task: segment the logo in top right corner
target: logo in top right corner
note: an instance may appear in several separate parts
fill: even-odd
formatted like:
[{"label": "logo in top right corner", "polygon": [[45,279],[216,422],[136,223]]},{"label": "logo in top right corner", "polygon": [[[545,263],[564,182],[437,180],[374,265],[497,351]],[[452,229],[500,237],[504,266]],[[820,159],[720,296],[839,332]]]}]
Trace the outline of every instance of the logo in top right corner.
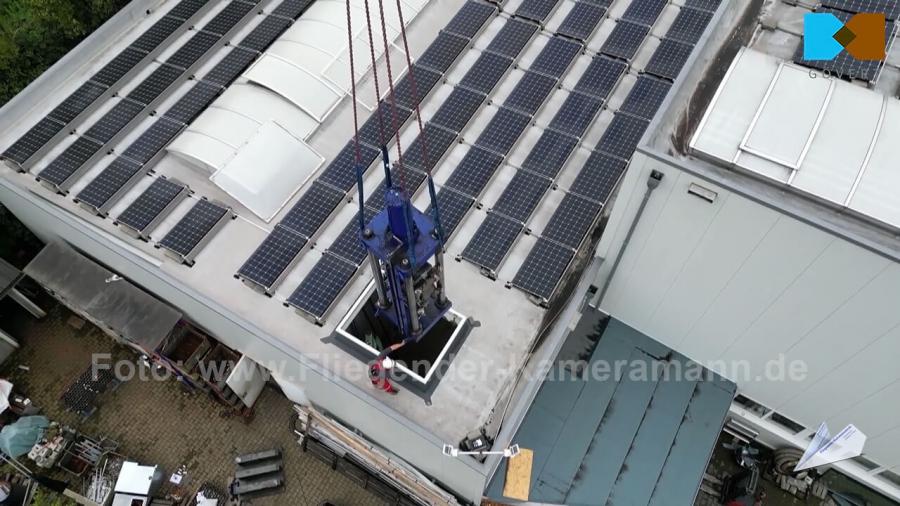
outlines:
[{"label": "logo in top right corner", "polygon": [[832,60],[844,49],[849,55],[858,60],[883,60],[885,56],[886,17],[884,13],[859,13],[854,15],[845,23],[831,13],[809,13],[804,16],[803,60]]}]

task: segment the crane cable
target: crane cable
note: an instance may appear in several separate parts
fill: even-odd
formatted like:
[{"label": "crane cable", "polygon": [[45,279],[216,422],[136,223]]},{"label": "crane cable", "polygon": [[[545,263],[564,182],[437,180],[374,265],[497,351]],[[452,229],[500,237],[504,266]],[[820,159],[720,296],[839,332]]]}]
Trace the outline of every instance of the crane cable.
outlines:
[{"label": "crane cable", "polygon": [[[397,135],[396,143],[398,159],[400,186],[406,190],[403,162],[403,152],[399,132],[396,97],[384,9],[384,0],[378,0],[378,5],[388,82],[392,131],[390,136],[385,136],[385,120],[381,105],[381,90],[376,63],[372,25],[369,0],[364,0],[368,38],[375,91],[380,144],[385,165],[387,181],[390,185],[390,172],[386,145],[391,136]],[[429,191],[439,238],[442,244],[444,235],[440,223],[438,206],[432,178],[427,135],[423,124],[419,105],[417,83],[412,62],[402,9],[401,0],[396,0],[397,9],[404,52],[409,74],[411,97],[416,118],[422,152],[422,159],[428,179]],[[350,0],[346,0],[348,32],[348,40],[351,76],[351,91],[353,103],[354,134],[357,168],[357,180],[360,203],[360,225],[364,229],[361,149],[359,145],[359,131],[355,63],[353,49],[353,37]]]}]

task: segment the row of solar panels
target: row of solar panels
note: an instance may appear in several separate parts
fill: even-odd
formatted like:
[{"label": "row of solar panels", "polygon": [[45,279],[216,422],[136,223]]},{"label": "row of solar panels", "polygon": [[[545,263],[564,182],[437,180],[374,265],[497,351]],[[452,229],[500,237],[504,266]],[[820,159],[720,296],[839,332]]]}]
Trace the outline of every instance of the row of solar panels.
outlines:
[{"label": "row of solar panels", "polygon": [[[111,207],[148,172],[165,147],[180,131],[203,111],[229,85],[311,4],[312,0],[283,0],[273,11],[204,76],[196,81],[192,88],[165,112],[140,136],[118,156],[76,196],[75,200],[95,213],[105,216]],[[159,241],[158,246],[183,263],[192,264],[196,255],[233,214],[229,206],[202,198],[198,200],[169,232]],[[116,224],[135,237],[148,240],[150,232],[192,192],[185,185],[175,180],[158,177],[116,218]],[[234,31],[240,22],[248,17],[254,5],[245,1],[236,1],[230,3],[198,31],[197,35],[171,57],[188,68],[206,52],[191,43],[198,36],[209,41],[207,34],[226,35]],[[133,91],[150,103],[167,88],[151,75]],[[102,119],[92,127],[81,138],[98,139]],[[157,31],[158,22],[137,40],[146,40],[147,33]],[[181,11],[182,1],[166,17]],[[126,97],[119,104],[133,102]],[[118,110],[118,105],[109,112]]]},{"label": "row of solar panels", "polygon": [[[572,150],[627,66],[615,59],[634,55],[666,2],[635,2],[621,22],[627,27],[605,44],[603,52],[612,57],[599,56],[555,119],[525,163],[518,182],[510,185],[507,212],[515,215],[530,214]],[[437,196],[445,235],[449,237],[468,212],[523,130],[583,46],[555,37],[497,113]],[[519,20],[508,21],[427,124],[428,153],[424,153],[417,138],[408,150],[404,172],[408,190],[415,191],[482,105],[486,97],[512,65],[514,59],[538,29]],[[298,258],[302,249],[355,184],[353,145],[351,141],[296,206],[316,218],[304,230],[286,217],[237,273],[244,280],[270,293]],[[559,228],[572,236],[549,236],[541,241],[572,245],[563,272],[585,234],[573,230],[589,228],[622,172],[648,122],[622,114],[605,137],[604,146],[620,158],[598,152],[590,158],[554,220],[567,224],[576,216],[577,225]],[[359,242],[357,221],[351,221],[289,298],[287,303],[316,321],[321,320],[365,259],[365,252]],[[475,33],[459,33],[460,20],[482,11],[478,30],[490,15],[483,4],[468,3],[415,64],[416,81],[429,91],[459,56]],[[560,26],[559,34],[577,40],[586,40],[606,14],[599,2],[578,2]],[[668,82],[644,76],[627,107],[640,114],[652,116],[668,89]],[[376,114],[360,130],[364,165],[368,167],[377,157],[381,142]],[[553,12],[556,2],[525,1],[515,15],[542,23]],[[563,274],[553,269],[540,273],[541,284],[554,283],[550,290],[532,289],[528,279],[513,284],[536,296],[548,290],[547,300]],[[660,77],[674,78],[693,46],[672,40],[663,42],[687,46],[682,62],[657,57]],[[688,32],[695,11],[712,16],[691,8],[677,19],[673,34]],[[382,208],[382,190],[366,200],[366,221]],[[401,124],[408,118],[416,104],[401,99]],[[332,186],[341,191],[331,196],[323,213],[316,205]],[[628,37],[632,25],[642,26],[640,40]],[[488,222],[510,218],[499,211],[489,214]],[[523,205],[519,196],[528,191],[533,203]],[[581,13],[589,8],[594,13],[587,22]],[[522,265],[526,279],[531,267]]]},{"label": "row of solar panels", "polygon": [[210,0],[182,0],[163,17],[62,102],[0,155],[4,159],[15,162],[23,172],[37,156],[54,138],[68,130],[66,127],[85,115],[101,97],[112,93],[114,87],[136,72],[152,59],[159,49],[174,38],[179,29],[189,27],[191,21],[201,15]]},{"label": "row of solar panels", "polygon": [[[623,175],[627,164],[655,113],[662,104],[671,86],[712,17],[719,2],[712,0],[688,0],[676,17],[672,25],[595,147],[510,284],[530,294],[543,304],[552,299],[577,252],[599,217],[603,206]],[[627,8],[600,53],[621,58],[628,53],[628,60],[637,52],[665,5],[657,0],[636,0]],[[493,233],[503,237],[505,242],[492,258],[502,259],[519,234],[524,223],[511,224],[489,216],[484,231],[479,230],[470,246],[478,248],[479,233],[486,237]],[[615,34],[622,26],[628,35],[616,38]],[[614,41],[609,51],[610,40]]]},{"label": "row of solar panels", "polygon": [[[237,31],[254,16],[255,4],[240,0],[234,0],[202,27],[193,31],[193,36],[160,65],[67,148],[38,173],[37,179],[58,192],[65,193],[97,161],[106,154],[114,143],[149,112],[213,53],[217,47],[223,45],[229,35]],[[120,156],[93,182],[75,198],[97,209],[106,207],[110,198],[121,193],[121,185],[149,169],[164,146],[177,136],[186,124],[179,120],[169,120],[164,117],[157,121],[135,141],[121,152]],[[288,19],[269,15],[255,31],[257,36],[245,39],[238,46],[248,49],[243,60],[250,63],[271,41],[269,34],[278,34],[292,22]],[[215,83],[212,87],[191,95],[190,99],[211,100],[223,88]],[[282,30],[268,30],[273,24]]]},{"label": "row of solar panels", "polygon": [[[334,212],[356,183],[356,145],[351,139],[302,196],[238,271],[237,276],[249,285],[270,295],[300,256],[304,249]],[[458,57],[469,45],[490,17],[496,14],[496,9],[487,4],[469,2],[461,8],[413,67],[395,86],[393,100],[398,106],[392,111],[388,101],[382,100],[377,111],[359,129],[359,154],[362,165],[367,171],[379,157],[380,146],[389,144],[394,135],[392,114],[397,113],[396,123],[398,128],[404,124],[421,101],[443,78],[444,74]],[[334,247],[342,256],[328,255],[332,263],[340,262],[356,270],[359,242],[355,228],[340,235]],[[411,146],[407,150],[407,166],[412,166],[409,156],[421,147]],[[495,72],[491,60],[481,63],[481,68]],[[419,171],[410,170],[410,179],[417,178]],[[415,81],[415,94],[413,89],[411,73]],[[502,75],[493,77],[498,80]]]}]

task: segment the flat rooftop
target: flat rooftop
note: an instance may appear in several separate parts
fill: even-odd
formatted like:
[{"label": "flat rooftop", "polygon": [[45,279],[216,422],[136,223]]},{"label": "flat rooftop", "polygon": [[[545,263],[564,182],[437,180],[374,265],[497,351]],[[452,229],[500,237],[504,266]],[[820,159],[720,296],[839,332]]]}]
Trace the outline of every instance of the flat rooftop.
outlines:
[{"label": "flat rooftop", "polygon": [[[353,104],[349,94],[349,55],[328,33],[347,33],[342,2],[278,0],[266,2],[167,0],[89,40],[54,84],[39,83],[20,95],[16,111],[28,110],[0,134],[4,155],[0,177],[48,201],[123,246],[135,250],[202,299],[212,301],[272,336],[287,355],[307,357],[362,388],[370,389],[363,364],[330,342],[336,327],[372,279],[340,246],[359,209],[355,189],[341,187],[333,177],[353,132]],[[433,85],[419,105],[429,142],[441,147],[426,158],[416,153],[422,144],[416,120],[409,117],[398,130],[413,181],[431,167],[447,226],[447,291],[455,309],[476,323],[427,403],[407,390],[394,397],[371,395],[445,441],[455,442],[490,422],[496,407],[503,404],[539,336],[552,324],[556,309],[571,295],[564,290],[589,255],[595,229],[635,146],[678,75],[679,62],[654,56],[663,45],[679,45],[689,53],[700,40],[719,2],[687,1],[539,2],[512,0],[501,5],[478,1],[449,0],[440,2],[403,2],[410,51],[421,86],[433,76]],[[152,206],[161,179],[189,187],[192,194],[164,212],[140,240],[115,222],[134,206]],[[254,289],[236,276],[275,232],[288,235],[287,258],[276,282]],[[364,32],[359,32],[357,51],[360,125],[375,118],[374,81],[370,66],[358,56],[366,51]],[[397,95],[411,117],[405,59],[397,19],[387,27]],[[141,62],[94,90],[82,89],[107,75],[109,63],[130,50]],[[71,94],[99,96],[90,107],[66,116],[56,108]],[[17,144],[36,124],[51,130],[40,150]],[[322,214],[311,232],[284,231],[296,215]],[[379,188],[383,174],[376,159],[364,177],[367,199]],[[317,308],[295,311],[305,286],[312,293],[329,293]],[[480,185],[470,186],[475,176],[455,173],[461,166],[474,172],[482,159],[495,160]],[[324,278],[336,286],[315,285],[328,262],[336,263],[349,279]],[[168,23],[167,33],[150,46],[142,33]],[[413,201],[422,210],[430,204],[423,185]],[[219,78],[225,67],[244,62],[232,79]],[[384,50],[375,65],[382,73],[382,96],[386,96]],[[340,195],[336,202],[322,203],[315,191]],[[465,374],[457,364],[478,364],[479,374]],[[362,25],[361,2],[354,2],[356,31]],[[248,344],[234,347],[254,358],[252,338]],[[105,185],[128,178],[115,195]],[[262,35],[278,28],[277,37],[260,45]],[[191,223],[212,232],[192,237]],[[204,199],[214,204],[203,215],[198,207]],[[283,203],[264,198],[270,193],[286,196]],[[285,259],[264,257],[261,268]],[[122,110],[131,112],[111,133]],[[258,157],[258,165],[247,165],[248,152]],[[469,17],[445,23],[460,11]],[[490,237],[488,252],[477,246]],[[315,48],[305,36],[322,40]]]}]

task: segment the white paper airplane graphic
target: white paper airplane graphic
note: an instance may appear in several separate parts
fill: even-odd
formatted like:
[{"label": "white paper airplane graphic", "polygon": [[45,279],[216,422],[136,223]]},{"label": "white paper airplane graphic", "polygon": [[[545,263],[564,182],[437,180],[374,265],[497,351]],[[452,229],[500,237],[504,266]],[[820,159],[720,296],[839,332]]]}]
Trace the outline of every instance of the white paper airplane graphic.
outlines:
[{"label": "white paper airplane graphic", "polygon": [[860,431],[852,424],[848,425],[834,437],[830,436],[826,423],[823,422],[818,429],[809,446],[804,453],[794,470],[796,472],[856,457],[862,454],[866,439],[866,435]]}]

